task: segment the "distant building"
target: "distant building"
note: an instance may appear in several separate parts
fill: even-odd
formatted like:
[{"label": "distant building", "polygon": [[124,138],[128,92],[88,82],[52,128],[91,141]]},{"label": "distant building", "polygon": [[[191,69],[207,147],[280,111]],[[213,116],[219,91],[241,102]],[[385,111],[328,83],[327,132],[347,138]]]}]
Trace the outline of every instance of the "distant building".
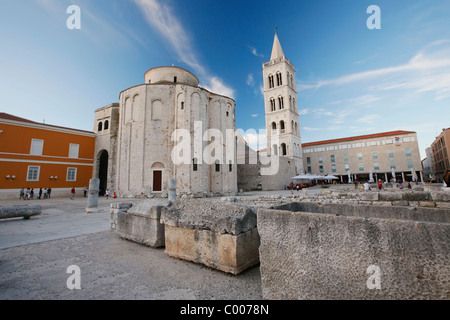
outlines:
[{"label": "distant building", "polygon": [[424,172],[423,171],[425,181],[430,181],[435,180],[435,174],[433,156],[431,148],[426,148],[425,153],[426,151],[426,156],[427,157],[422,160],[422,165]]},{"label": "distant building", "polygon": [[407,131],[393,131],[388,132],[308,143],[303,143],[303,157],[305,173],[321,175],[325,175],[330,174],[338,177],[340,182],[347,183],[355,180],[362,181],[369,181],[371,171],[375,180],[391,181],[394,170],[396,181],[412,181],[417,177],[418,181],[423,181],[422,168],[416,132]]},{"label": "distant building", "polygon": [[443,129],[441,133],[435,140],[431,145],[431,151],[432,149],[434,168],[437,181],[444,177],[444,173],[448,170],[450,170],[449,156],[450,144],[450,128],[446,128],[448,129]]},{"label": "distant building", "polygon": [[92,176],[94,161],[95,132],[74,129],[39,123],[5,113],[0,113],[0,198],[18,198],[20,188],[34,188],[35,195],[42,188],[52,188],[52,195],[66,194],[69,198],[71,187],[80,188],[89,187],[89,181]]}]

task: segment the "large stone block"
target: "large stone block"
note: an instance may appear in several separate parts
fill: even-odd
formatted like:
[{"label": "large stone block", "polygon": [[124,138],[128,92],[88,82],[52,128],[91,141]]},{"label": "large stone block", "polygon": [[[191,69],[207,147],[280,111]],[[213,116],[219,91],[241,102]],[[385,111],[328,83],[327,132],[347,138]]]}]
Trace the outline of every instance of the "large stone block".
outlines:
[{"label": "large stone block", "polygon": [[171,206],[163,208],[161,221],[165,224],[165,251],[169,256],[198,263],[229,273],[238,274],[259,262],[259,235],[256,228],[256,213],[253,209],[237,205],[233,203],[200,199],[192,199],[186,200],[180,199]]},{"label": "large stone block", "polygon": [[165,252],[170,256],[174,258],[190,261],[208,266],[227,273],[238,274],[250,267],[259,263],[259,235],[256,228],[238,235],[222,234],[209,230],[204,230],[175,227],[166,224],[165,229]]},{"label": "large stone block", "polygon": [[28,219],[32,216],[40,215],[42,211],[42,206],[38,205],[33,205],[31,206],[16,206],[0,207],[0,219],[16,218],[23,217],[24,219]]},{"label": "large stone block", "polygon": [[[450,299],[450,225],[443,223],[423,222],[392,219],[363,218],[317,213],[288,211],[272,209],[258,209],[258,231],[261,238],[260,251],[262,291],[265,299],[409,299]],[[378,283],[379,288],[372,285]]]},{"label": "large stone block", "polygon": [[126,211],[121,209],[117,213],[117,220],[116,231],[120,237],[155,248],[163,247],[165,243],[164,232],[164,226],[160,222],[161,212],[162,206],[156,205],[143,201],[143,202],[136,204]]}]

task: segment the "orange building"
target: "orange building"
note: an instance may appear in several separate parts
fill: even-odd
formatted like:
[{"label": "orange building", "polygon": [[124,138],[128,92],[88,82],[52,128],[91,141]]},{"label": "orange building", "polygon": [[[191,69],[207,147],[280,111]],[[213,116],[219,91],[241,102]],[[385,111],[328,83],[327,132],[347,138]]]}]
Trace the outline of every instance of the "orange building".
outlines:
[{"label": "orange building", "polygon": [[94,155],[96,134],[92,132],[44,124],[35,122],[5,113],[0,113],[0,199],[12,198],[18,198],[20,189],[25,188],[34,188],[36,194],[42,188],[52,188],[51,196],[70,196],[70,188],[75,187],[78,195],[82,195],[82,189],[89,186],[89,181],[92,177],[94,162]]}]

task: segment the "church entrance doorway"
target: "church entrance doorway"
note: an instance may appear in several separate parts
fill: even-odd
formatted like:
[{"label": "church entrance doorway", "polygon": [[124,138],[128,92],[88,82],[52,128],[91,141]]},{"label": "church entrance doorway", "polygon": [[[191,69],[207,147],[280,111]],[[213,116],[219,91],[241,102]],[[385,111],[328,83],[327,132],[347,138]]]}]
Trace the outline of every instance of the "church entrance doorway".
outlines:
[{"label": "church entrance doorway", "polygon": [[158,192],[162,191],[162,171],[156,170],[154,171],[153,172],[153,191]]},{"label": "church entrance doorway", "polygon": [[108,162],[109,158],[108,153],[105,149],[100,153],[99,160],[99,177],[98,177],[100,181],[100,190],[99,195],[104,196],[107,188],[108,182]]}]

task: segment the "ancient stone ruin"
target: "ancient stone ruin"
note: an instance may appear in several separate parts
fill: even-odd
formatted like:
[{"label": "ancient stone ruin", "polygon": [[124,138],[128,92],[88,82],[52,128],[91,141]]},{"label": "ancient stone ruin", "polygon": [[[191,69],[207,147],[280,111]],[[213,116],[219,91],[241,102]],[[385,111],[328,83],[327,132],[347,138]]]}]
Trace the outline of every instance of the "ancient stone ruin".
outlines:
[{"label": "ancient stone ruin", "polygon": [[171,257],[195,262],[232,274],[237,274],[260,262],[262,290],[264,299],[450,299],[450,193],[437,189],[424,191],[356,191],[328,190],[314,194],[300,193],[287,196],[240,196],[228,198],[184,198],[173,202],[157,203],[153,201],[134,204],[113,204],[111,210],[111,227],[123,238],[153,247],[165,247],[165,252]]}]

